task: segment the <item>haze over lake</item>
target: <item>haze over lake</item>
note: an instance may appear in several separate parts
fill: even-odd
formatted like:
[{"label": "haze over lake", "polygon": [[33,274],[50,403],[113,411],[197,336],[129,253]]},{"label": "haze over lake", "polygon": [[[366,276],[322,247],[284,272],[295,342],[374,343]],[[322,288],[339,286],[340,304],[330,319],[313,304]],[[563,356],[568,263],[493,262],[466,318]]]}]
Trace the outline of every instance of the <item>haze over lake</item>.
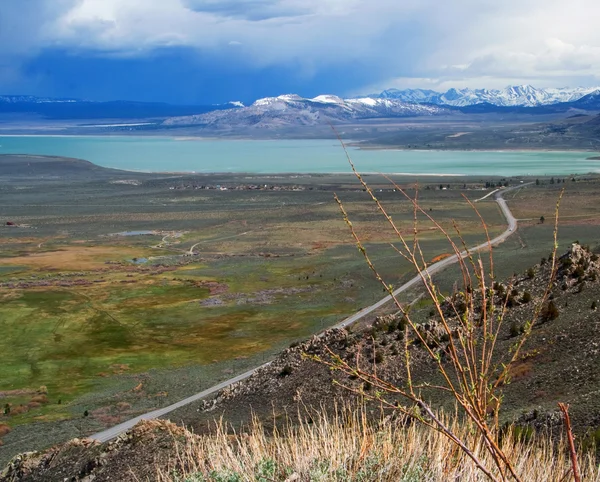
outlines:
[{"label": "haze over lake", "polygon": [[[182,172],[313,173],[350,172],[343,149],[335,140],[210,140],[149,137],[74,137],[16,136],[12,137],[0,137],[0,154],[19,154],[52,155],[84,159],[101,166],[126,170]],[[562,175],[600,172],[600,160],[587,160],[596,154],[588,152],[504,151],[423,151],[361,150],[350,147],[349,151],[359,171],[370,172],[421,174],[510,176],[527,175]]]}]

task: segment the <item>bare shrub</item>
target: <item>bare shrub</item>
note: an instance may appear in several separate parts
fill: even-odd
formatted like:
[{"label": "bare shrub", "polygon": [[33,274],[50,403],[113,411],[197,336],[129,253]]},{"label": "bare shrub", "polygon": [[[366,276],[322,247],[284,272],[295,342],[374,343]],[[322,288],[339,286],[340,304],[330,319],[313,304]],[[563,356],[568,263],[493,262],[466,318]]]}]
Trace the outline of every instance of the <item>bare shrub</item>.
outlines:
[{"label": "bare shrub", "polygon": [[[514,454],[507,451],[500,442],[499,415],[502,403],[502,387],[509,379],[513,367],[519,360],[522,347],[530,336],[534,325],[539,319],[559,316],[552,300],[547,306],[557,269],[557,243],[558,209],[562,193],[557,201],[554,231],[554,246],[550,259],[550,275],[543,295],[532,308],[530,317],[523,325],[522,332],[508,353],[499,353],[496,348],[507,310],[507,296],[499,307],[495,298],[506,293],[495,280],[492,245],[487,226],[474,204],[464,197],[481,222],[481,231],[487,238],[486,249],[489,253],[489,267],[485,268],[480,251],[468,247],[458,227],[454,223],[454,237],[430,215],[419,202],[417,189],[414,198],[388,177],[396,191],[410,203],[413,209],[412,238],[405,236],[406,227],[397,225],[369,185],[357,171],[344,146],[352,170],[381,215],[385,218],[397,242],[390,245],[398,255],[410,263],[417,272],[427,296],[433,304],[436,318],[446,335],[447,343],[428,340],[420,327],[396,296],[392,285],[387,283],[376,268],[341,199],[335,196],[344,220],[367,264],[407,320],[407,329],[433,362],[442,381],[437,385],[416,380],[412,369],[411,344],[405,335],[405,379],[403,383],[391,383],[378,376],[376,370],[364,369],[341,358],[331,350],[329,359],[321,358],[317,359],[333,369],[355,377],[373,387],[369,392],[338,382],[342,386],[386,407],[396,411],[443,435],[462,451],[490,481],[534,480],[517,465]],[[421,219],[427,220],[445,238],[458,263],[462,284],[452,296],[443,296],[440,287],[434,282],[420,244],[418,224]],[[477,430],[476,441],[466,439],[447,423],[426,394],[436,391],[453,398],[459,416]],[[453,299],[461,298],[462,308],[459,310]],[[532,268],[527,275],[531,280],[535,273]]]}]

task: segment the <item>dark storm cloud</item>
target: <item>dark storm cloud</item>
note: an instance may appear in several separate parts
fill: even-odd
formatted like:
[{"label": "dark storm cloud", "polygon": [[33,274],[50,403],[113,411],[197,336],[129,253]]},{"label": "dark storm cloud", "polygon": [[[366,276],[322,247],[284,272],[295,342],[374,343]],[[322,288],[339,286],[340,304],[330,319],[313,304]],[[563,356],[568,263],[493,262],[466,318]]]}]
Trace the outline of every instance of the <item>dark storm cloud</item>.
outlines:
[{"label": "dark storm cloud", "polygon": [[[68,96],[70,90],[88,98],[103,97],[146,96],[194,103],[197,99],[252,98],[294,91],[306,95],[322,93],[355,94],[391,87],[496,87],[526,81],[542,86],[583,85],[600,82],[600,34],[593,21],[600,16],[600,4],[595,0],[571,0],[568,6],[561,0],[335,0],[0,0],[0,93],[9,91],[61,93]],[[132,78],[141,88],[129,88]],[[179,73],[170,76],[164,69]]]}]

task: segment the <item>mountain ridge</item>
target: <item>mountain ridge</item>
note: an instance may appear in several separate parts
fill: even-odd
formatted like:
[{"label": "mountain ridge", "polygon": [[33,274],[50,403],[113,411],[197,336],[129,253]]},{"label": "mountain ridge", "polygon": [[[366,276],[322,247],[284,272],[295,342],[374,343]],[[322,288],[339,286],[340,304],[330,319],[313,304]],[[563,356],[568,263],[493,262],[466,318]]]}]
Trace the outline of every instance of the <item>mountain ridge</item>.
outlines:
[{"label": "mountain ridge", "polygon": [[403,100],[407,102],[424,103],[445,106],[462,107],[485,103],[497,106],[513,106],[534,107],[576,101],[600,89],[600,87],[552,88],[537,88],[527,84],[515,86],[508,86],[502,89],[478,89],[464,88],[460,89],[452,88],[445,92],[440,92],[427,89],[388,89],[376,94],[372,94],[367,97]]},{"label": "mountain ridge", "polygon": [[257,100],[250,106],[227,110],[216,111],[195,115],[171,118],[164,121],[162,126],[171,127],[196,125],[217,129],[243,127],[267,128],[293,126],[306,126],[366,119],[390,117],[430,116],[450,114],[450,109],[440,106],[410,103],[393,99],[382,99],[364,98],[344,99],[331,95],[321,95],[314,98],[305,98],[295,94],[286,94],[275,97],[268,97]]}]

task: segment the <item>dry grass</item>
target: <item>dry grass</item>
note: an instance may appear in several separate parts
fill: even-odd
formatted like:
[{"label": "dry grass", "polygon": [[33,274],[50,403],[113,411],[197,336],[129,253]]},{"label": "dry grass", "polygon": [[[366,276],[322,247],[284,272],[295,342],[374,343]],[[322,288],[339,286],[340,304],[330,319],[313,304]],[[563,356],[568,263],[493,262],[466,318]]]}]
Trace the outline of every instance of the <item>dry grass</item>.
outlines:
[{"label": "dry grass", "polygon": [[[267,435],[259,422],[255,421],[248,433],[229,435],[223,423],[219,426],[215,435],[198,437],[191,434],[173,433],[179,456],[167,467],[156,468],[160,482],[190,481],[395,481],[456,481],[469,482],[489,480],[468,456],[442,434],[416,423],[407,425],[398,420],[377,424],[368,423],[365,410],[344,409],[329,418],[322,412],[314,413],[296,425],[289,424]],[[502,438],[502,449],[509,456],[522,480],[556,482],[569,479],[571,468],[567,446],[562,440],[555,443],[548,438],[520,440],[510,432]],[[494,464],[471,423],[460,423],[441,416],[453,431],[475,449],[477,457],[489,466]],[[600,471],[594,458],[589,455],[579,456],[583,481],[600,481]]]},{"label": "dry grass", "polygon": [[51,251],[0,259],[0,266],[4,265],[11,266],[25,266],[41,270],[75,270],[79,271],[104,268],[106,265],[106,261],[119,261],[123,259],[128,259],[141,256],[139,249],[120,247],[103,246],[91,247],[80,246],[70,247],[68,246],[63,249],[56,251]]}]

